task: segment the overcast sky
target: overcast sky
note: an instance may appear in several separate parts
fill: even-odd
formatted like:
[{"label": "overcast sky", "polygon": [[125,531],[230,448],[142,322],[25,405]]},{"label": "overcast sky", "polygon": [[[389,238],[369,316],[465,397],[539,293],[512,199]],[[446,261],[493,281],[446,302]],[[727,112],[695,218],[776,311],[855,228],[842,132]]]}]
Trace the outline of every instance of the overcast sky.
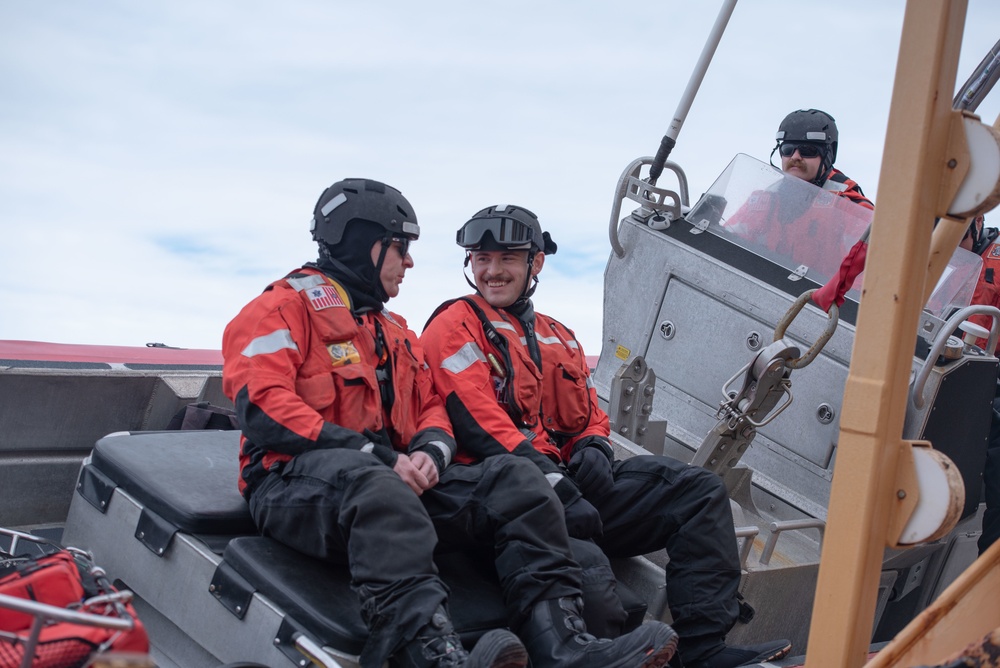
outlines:
[{"label": "overcast sky", "polygon": [[[535,307],[566,322],[593,356],[600,352],[603,271],[610,252],[608,224],[617,179],[630,160],[656,152],[722,3],[667,0],[639,4],[607,1],[349,2],[339,0],[95,2],[0,0],[0,339],[139,346],[151,341],[192,348],[218,348],[225,323],[269,283],[316,256],[308,224],[315,201],[326,185],[345,177],[371,177],[398,187],[415,207],[423,232],[399,298],[389,303],[418,331],[438,302],[467,292],[454,232],[473,212],[492,203],[518,203],[535,211],[560,247],[545,265]],[[695,198],[739,151],[767,161],[779,121],[791,110],[814,106],[836,117],[841,135],[837,165],[877,200],[878,175],[903,16],[903,0],[743,0],[737,7],[671,156],[685,170]],[[995,0],[971,0],[957,82],[961,83],[1000,37],[1000,4]],[[1000,110],[999,90],[978,111],[989,124]]]}]

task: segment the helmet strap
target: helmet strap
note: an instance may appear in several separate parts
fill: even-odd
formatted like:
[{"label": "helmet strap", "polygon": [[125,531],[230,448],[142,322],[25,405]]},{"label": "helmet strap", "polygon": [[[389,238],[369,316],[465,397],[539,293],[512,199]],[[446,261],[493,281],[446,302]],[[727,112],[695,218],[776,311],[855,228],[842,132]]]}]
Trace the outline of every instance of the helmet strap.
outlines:
[{"label": "helmet strap", "polygon": [[471,259],[472,251],[466,251],[466,254],[463,266],[463,276],[468,284],[472,287],[476,294],[481,294],[478,289],[474,281],[470,279],[465,270],[469,267]]},{"label": "helmet strap", "polygon": [[391,247],[391,236],[387,235],[381,238],[381,247],[377,262],[375,264],[375,270],[372,282],[373,294],[377,295],[383,303],[388,301],[389,297],[384,288],[381,278],[381,272],[388,249]]},{"label": "helmet strap", "polygon": [[832,148],[829,144],[825,144],[819,169],[813,181],[814,184],[822,188],[833,165],[832,159]]},{"label": "helmet strap", "polygon": [[521,298],[530,298],[533,294],[537,286],[538,282],[537,276],[532,274],[533,260],[538,251],[529,251],[527,259],[527,271],[525,285],[521,293]]}]

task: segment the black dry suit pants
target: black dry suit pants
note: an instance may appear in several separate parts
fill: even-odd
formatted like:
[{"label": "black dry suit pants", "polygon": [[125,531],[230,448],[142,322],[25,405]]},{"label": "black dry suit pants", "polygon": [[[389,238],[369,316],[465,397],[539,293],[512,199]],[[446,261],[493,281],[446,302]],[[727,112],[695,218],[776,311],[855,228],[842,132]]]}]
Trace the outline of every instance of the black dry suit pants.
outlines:
[{"label": "black dry suit pants", "polygon": [[310,556],[348,565],[370,635],[359,659],[362,667],[379,666],[427,625],[436,607],[446,603],[447,591],[432,560],[438,532],[450,542],[491,546],[511,625],[515,629],[537,601],[581,594],[581,571],[571,554],[563,523],[560,502],[540,471],[530,461],[507,455],[490,458],[474,466],[449,466],[436,486],[418,498],[394,472],[371,455],[350,450],[330,449],[305,452],[266,477],[251,494],[250,510],[261,532]]},{"label": "black dry suit pants", "polygon": [[614,463],[614,486],[606,495],[586,498],[598,509],[603,523],[603,537],[596,542],[611,558],[647,554],[665,548],[669,557],[666,572],[667,598],[673,621],[672,626],[680,634],[681,652],[688,657],[695,657],[720,642],[735,623],[739,613],[738,593],[741,574],[733,520],[727,492],[720,477],[700,467],[689,465],[669,457],[655,456],[638,456]]}]

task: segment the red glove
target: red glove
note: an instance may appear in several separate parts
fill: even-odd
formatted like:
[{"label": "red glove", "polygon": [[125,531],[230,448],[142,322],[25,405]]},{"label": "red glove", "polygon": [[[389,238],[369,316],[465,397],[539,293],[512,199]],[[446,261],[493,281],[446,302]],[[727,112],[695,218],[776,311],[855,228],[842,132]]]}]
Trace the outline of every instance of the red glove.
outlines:
[{"label": "red glove", "polygon": [[825,312],[829,311],[831,304],[835,303],[839,308],[844,302],[846,293],[852,286],[856,278],[864,269],[868,245],[866,241],[860,240],[849,251],[845,257],[837,273],[822,287],[816,290],[811,299]]}]

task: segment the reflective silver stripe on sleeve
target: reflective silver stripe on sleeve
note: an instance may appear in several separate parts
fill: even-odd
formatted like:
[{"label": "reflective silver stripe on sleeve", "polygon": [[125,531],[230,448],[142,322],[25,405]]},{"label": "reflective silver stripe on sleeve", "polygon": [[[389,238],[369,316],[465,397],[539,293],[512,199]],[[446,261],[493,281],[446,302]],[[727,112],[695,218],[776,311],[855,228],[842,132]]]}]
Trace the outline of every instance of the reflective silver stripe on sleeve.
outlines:
[{"label": "reflective silver stripe on sleeve", "polygon": [[431,441],[430,444],[436,446],[441,452],[444,458],[444,466],[446,467],[450,464],[452,456],[452,452],[450,448],[444,442],[440,441]]},{"label": "reflective silver stripe on sleeve", "polygon": [[282,329],[263,336],[258,337],[251,341],[242,352],[242,356],[251,357],[262,354],[268,354],[276,352],[283,349],[289,349],[298,351],[298,347],[292,338],[289,329]]},{"label": "reflective silver stripe on sleeve", "polygon": [[361,452],[368,453],[372,453],[375,447],[374,443],[370,442],[367,442],[360,450]]},{"label": "reflective silver stripe on sleeve", "polygon": [[554,488],[564,477],[561,473],[554,472],[545,474],[545,478],[549,481],[550,485]]},{"label": "reflective silver stripe on sleeve", "polygon": [[317,286],[317,285],[326,284],[326,279],[320,275],[313,274],[303,277],[285,279],[296,291],[300,292],[303,290]]},{"label": "reflective silver stripe on sleeve", "polygon": [[441,368],[456,374],[463,372],[476,362],[486,362],[486,358],[482,351],[476,343],[472,342],[468,342],[461,347],[457,352],[442,361]]}]

